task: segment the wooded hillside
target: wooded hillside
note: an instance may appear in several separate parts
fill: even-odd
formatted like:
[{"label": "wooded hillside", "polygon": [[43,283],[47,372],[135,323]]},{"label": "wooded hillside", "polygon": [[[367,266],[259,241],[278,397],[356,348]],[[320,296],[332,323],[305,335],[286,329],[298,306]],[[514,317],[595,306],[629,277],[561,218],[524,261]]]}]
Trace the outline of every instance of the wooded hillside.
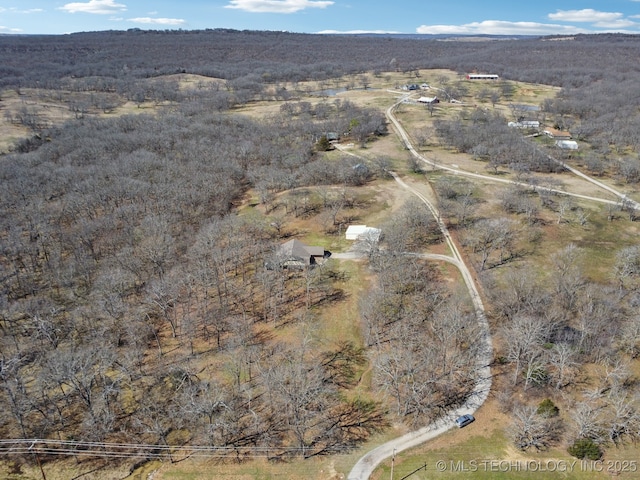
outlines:
[{"label": "wooded hillside", "polygon": [[[346,452],[397,422],[417,428],[463,402],[471,390],[478,332],[470,304],[443,270],[412,254],[442,243],[435,221],[412,203],[394,211],[383,245],[367,249],[369,291],[362,294],[354,320],[359,340],[325,341],[316,333],[322,308],[341,304],[346,296],[347,273],[329,262],[325,269],[278,269],[278,246],[297,232],[285,225],[306,220],[338,245],[345,227],[378,201],[360,187],[385,182],[391,165],[425,175],[425,169],[408,161],[400,146],[396,158],[373,156],[366,161],[334,150],[326,135],[335,132],[362,150],[390,134],[382,108],[310,93],[310,86],[367,91],[371,80],[393,72],[410,81],[427,69],[500,74],[500,83],[485,91],[443,74],[432,79],[444,93],[467,103],[459,115],[436,115],[432,129],[412,130],[413,137],[473,157],[495,173],[529,181],[531,174],[553,175],[565,170],[549,160],[550,144],[533,150],[492,106],[512,103],[516,81],[560,87],[556,96],[542,101],[540,115],[548,125],[569,129],[590,149],[562,158],[633,193],[640,179],[639,37],[620,35],[579,35],[572,39],[533,38],[470,42],[367,36],[332,36],[210,30],[193,32],[104,32],[54,36],[0,36],[0,104],[6,122],[22,134],[0,159],[0,437],[62,439],[173,446],[202,445],[228,448],[238,460],[264,451],[271,460]],[[510,367],[505,408],[513,408],[514,391],[565,392],[580,365],[598,365],[607,371],[596,399],[573,402],[579,408],[599,408],[603,418],[584,414],[585,432],[567,438],[593,438],[603,443],[640,438],[640,420],[627,365],[640,351],[637,291],[640,255],[625,226],[615,257],[601,277],[589,276],[582,248],[553,239],[555,250],[541,254],[545,226],[585,212],[573,204],[512,186],[493,199],[465,180],[432,178],[444,217],[473,261],[491,307],[493,333],[500,339],[496,362]],[[538,255],[537,270],[499,270],[514,260]],[[611,219],[624,216],[632,224],[639,212],[611,209]],[[250,105],[277,105],[266,114],[251,115]],[[561,436],[547,427],[542,442],[553,443]],[[51,118],[52,105],[68,107],[61,119]],[[615,406],[623,403],[634,412],[618,419]],[[580,231],[579,239],[598,236]]]}]

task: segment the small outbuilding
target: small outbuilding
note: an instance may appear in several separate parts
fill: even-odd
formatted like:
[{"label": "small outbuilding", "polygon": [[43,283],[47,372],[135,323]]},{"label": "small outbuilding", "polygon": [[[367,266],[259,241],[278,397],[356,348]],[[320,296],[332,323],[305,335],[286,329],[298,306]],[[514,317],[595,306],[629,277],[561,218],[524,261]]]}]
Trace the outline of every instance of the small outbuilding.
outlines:
[{"label": "small outbuilding", "polygon": [[432,97],[428,97],[422,96],[417,101],[417,102],[425,104],[429,104],[431,105],[440,103],[440,101],[436,96]]},{"label": "small outbuilding", "polygon": [[332,142],[336,142],[339,141],[340,137],[338,133],[336,132],[327,132],[325,135],[328,141]]},{"label": "small outbuilding", "polygon": [[523,121],[515,122],[508,122],[508,126],[512,128],[528,129],[532,128],[536,129],[540,127],[540,123],[539,121],[529,120],[521,120]]},{"label": "small outbuilding", "polygon": [[483,74],[471,73],[466,76],[467,80],[498,80],[499,76],[496,74]]},{"label": "small outbuilding", "polygon": [[567,150],[576,150],[578,149],[578,145],[576,141],[570,140],[557,140],[555,143],[559,148]]},{"label": "small outbuilding", "polygon": [[369,240],[378,241],[381,235],[381,230],[377,228],[371,227],[364,225],[350,225],[346,231],[346,240],[361,240],[365,239]]},{"label": "small outbuilding", "polygon": [[557,140],[567,140],[571,139],[571,135],[569,131],[564,131],[549,127],[544,129],[543,133],[549,137],[554,139]]}]

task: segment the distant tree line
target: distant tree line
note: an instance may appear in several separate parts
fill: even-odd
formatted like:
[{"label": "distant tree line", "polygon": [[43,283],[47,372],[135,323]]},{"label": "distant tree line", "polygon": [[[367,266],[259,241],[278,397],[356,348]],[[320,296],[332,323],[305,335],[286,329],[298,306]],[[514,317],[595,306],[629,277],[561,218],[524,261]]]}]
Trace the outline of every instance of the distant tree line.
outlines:
[{"label": "distant tree line", "polygon": [[[542,105],[546,121],[561,128],[570,128],[575,137],[588,140],[603,158],[595,168],[617,167],[619,161],[635,163],[639,149],[639,116],[633,107],[637,92],[635,84],[639,70],[636,60],[640,51],[638,36],[619,34],[578,35],[560,41],[557,37],[529,37],[478,42],[443,41],[436,37],[411,38],[389,35],[311,35],[294,33],[215,29],[195,31],[112,31],[53,36],[0,36],[0,88],[37,88],[96,93],[91,100],[99,109],[113,108],[113,93],[134,102],[183,101],[205,102],[217,112],[260,98],[288,99],[294,93],[283,87],[285,82],[295,83],[307,80],[329,82],[342,76],[357,76],[368,72],[401,71],[412,77],[422,69],[449,69],[464,74],[471,71],[496,73],[504,80],[514,80],[562,87],[560,94]],[[220,80],[185,92],[177,89],[176,83],[163,77],[180,73],[189,73]],[[464,95],[463,84],[442,85],[446,99]],[[31,126],[39,126],[34,116],[25,111],[17,120]],[[85,100],[75,107],[82,114]]]},{"label": "distant tree line", "polygon": [[[478,42],[441,41],[437,37],[406,38],[389,35],[316,35],[276,32],[213,29],[194,31],[148,31],[138,30],[93,32],[51,36],[28,36],[8,35],[0,38],[1,86],[41,86],[51,88],[64,78],[99,78],[106,84],[129,78],[148,78],[177,73],[190,73],[224,79],[232,79],[253,75],[265,82],[331,79],[345,74],[393,70],[412,72],[422,68],[446,68],[462,72],[475,71],[496,73],[504,78],[573,88],[612,78],[618,80],[638,71],[634,61],[640,41],[636,36],[619,34],[597,35],[577,35],[567,41],[553,41],[554,37],[536,37]],[[592,58],[598,58],[600,62],[594,65]]]}]

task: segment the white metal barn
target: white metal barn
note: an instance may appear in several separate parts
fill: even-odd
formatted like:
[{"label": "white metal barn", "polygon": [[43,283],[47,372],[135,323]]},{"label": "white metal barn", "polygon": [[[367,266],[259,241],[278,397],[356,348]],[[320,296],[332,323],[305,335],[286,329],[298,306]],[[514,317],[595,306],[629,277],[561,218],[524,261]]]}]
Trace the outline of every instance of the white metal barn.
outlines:
[{"label": "white metal barn", "polygon": [[469,80],[498,80],[499,76],[496,74],[481,74],[471,73],[465,77]]},{"label": "white metal barn", "polygon": [[578,143],[572,140],[558,140],[557,142],[556,140],[556,144],[560,149],[577,150],[578,148]]},{"label": "white metal barn", "polygon": [[367,226],[365,225],[349,225],[346,231],[346,239],[349,240],[357,240],[358,236],[362,234],[367,230]]},{"label": "white metal barn", "polygon": [[429,97],[421,96],[417,101],[417,102],[427,104],[435,104],[440,103],[440,100],[436,97]]},{"label": "white metal barn", "polygon": [[380,229],[363,225],[350,225],[346,231],[346,240],[356,240],[366,238],[373,240],[379,239],[381,233]]}]

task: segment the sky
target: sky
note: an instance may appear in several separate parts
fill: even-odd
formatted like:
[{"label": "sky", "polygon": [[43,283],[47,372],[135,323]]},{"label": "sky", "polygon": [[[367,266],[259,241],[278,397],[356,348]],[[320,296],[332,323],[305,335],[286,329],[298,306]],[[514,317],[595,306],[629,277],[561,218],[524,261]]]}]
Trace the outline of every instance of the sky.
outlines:
[{"label": "sky", "polygon": [[194,30],[212,28],[283,31],[306,33],[359,33],[452,34],[468,35],[485,34],[514,35],[569,35],[579,33],[618,32],[640,34],[640,0],[544,0],[528,1],[500,0],[237,0],[81,0],[74,1],[42,0],[0,0],[0,34],[62,34],[85,31],[144,29]]}]

